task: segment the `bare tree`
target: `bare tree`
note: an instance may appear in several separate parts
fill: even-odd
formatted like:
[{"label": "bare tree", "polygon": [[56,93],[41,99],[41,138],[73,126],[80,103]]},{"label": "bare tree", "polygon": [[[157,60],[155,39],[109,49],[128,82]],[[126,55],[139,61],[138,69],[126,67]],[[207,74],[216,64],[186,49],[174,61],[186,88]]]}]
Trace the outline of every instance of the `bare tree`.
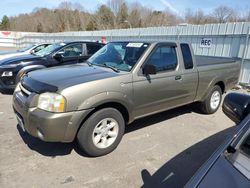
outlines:
[{"label": "bare tree", "polygon": [[116,19],[116,21],[117,23],[120,28],[127,28],[129,27],[127,23],[126,22],[128,18],[128,7],[126,3],[124,2],[120,7],[117,14]]},{"label": "bare tree", "polygon": [[108,0],[107,4],[111,9],[116,17],[118,13],[118,11],[119,11],[121,6],[122,6],[123,3],[125,3],[125,0]]},{"label": "bare tree", "polygon": [[133,27],[142,27],[142,22],[141,9],[141,5],[138,3],[133,3],[132,5],[131,3],[129,10],[128,21],[131,25]]},{"label": "bare tree", "polygon": [[9,18],[8,25],[8,29],[15,31],[51,32],[75,31],[90,30],[100,30],[118,28],[163,26],[176,25],[181,22],[186,22],[190,24],[222,23],[240,21],[250,21],[250,15],[249,8],[245,8],[244,10],[236,9],[238,10],[225,6],[219,6],[210,13],[205,13],[201,10],[194,11],[190,9],[187,9],[184,14],[183,18],[179,16],[175,13],[168,9],[160,11],[143,6],[139,2],[129,3],[125,0],[108,0],[107,4],[99,6],[95,12],[96,13],[88,13],[80,3],[74,3],[67,1],[60,3],[58,7],[54,9],[40,8],[35,8],[30,14],[21,14],[17,16]]},{"label": "bare tree", "polygon": [[222,23],[228,22],[231,21],[236,21],[237,19],[237,15],[235,11],[231,8],[226,6],[220,6],[214,10],[213,15],[217,22]]},{"label": "bare tree", "polygon": [[187,23],[192,24],[202,24],[206,23],[206,17],[207,17],[201,9],[200,9],[195,12],[194,12],[190,9],[186,9],[185,14],[185,19]]}]

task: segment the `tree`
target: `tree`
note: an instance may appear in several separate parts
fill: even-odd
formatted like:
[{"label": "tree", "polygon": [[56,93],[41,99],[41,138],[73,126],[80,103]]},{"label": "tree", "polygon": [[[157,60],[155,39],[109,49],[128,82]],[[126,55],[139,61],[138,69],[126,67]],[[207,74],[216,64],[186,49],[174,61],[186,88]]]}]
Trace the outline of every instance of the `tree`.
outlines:
[{"label": "tree", "polygon": [[185,19],[187,23],[192,24],[203,24],[206,19],[203,11],[201,10],[200,9],[195,12],[194,12],[190,9],[186,9],[185,14]]},{"label": "tree", "polygon": [[123,0],[109,0],[107,4],[110,8],[114,14],[116,17],[118,13],[120,9],[120,8],[125,1]]},{"label": "tree", "polygon": [[64,1],[60,3],[58,7],[58,9],[67,10],[73,10],[73,4],[69,1],[70,2],[66,1]]},{"label": "tree", "polygon": [[2,30],[6,30],[10,29],[10,23],[9,19],[5,14],[2,19],[2,21],[0,27]]},{"label": "tree", "polygon": [[142,8],[141,4],[137,3],[133,3],[130,5],[130,9],[128,19],[129,22],[133,28],[140,27],[142,27],[142,16],[141,12],[143,11],[141,11],[143,7]]},{"label": "tree", "polygon": [[43,27],[41,23],[38,23],[37,28],[37,32],[43,32]]},{"label": "tree", "polygon": [[231,8],[226,6],[220,6],[214,10],[213,15],[217,22],[222,23],[228,22],[231,21],[236,21],[237,19],[237,15],[235,11]]},{"label": "tree", "polygon": [[119,9],[118,13],[117,14],[117,19],[116,17],[118,25],[120,28],[127,28],[129,27],[127,23],[126,22],[128,18],[128,8],[126,3],[123,3]]},{"label": "tree", "polygon": [[116,29],[134,27],[132,28],[141,27],[150,27],[163,26],[176,25],[184,22],[192,24],[221,23],[235,21],[250,21],[250,15],[249,8],[245,7],[243,11],[240,9],[235,10],[235,9],[225,6],[220,6],[208,13],[206,13],[202,10],[195,10],[187,9],[182,18],[181,17],[167,8],[164,10],[154,10],[137,2],[133,3],[126,3],[132,1],[124,0],[107,0],[107,5],[104,4],[97,8],[95,13],[85,11],[83,6],[79,3],[73,3],[67,0],[62,2],[55,9],[39,8],[35,8],[31,13],[21,14],[17,16],[10,17],[4,16],[0,22],[0,29],[5,30],[32,32],[58,32],[71,31],[94,30]]},{"label": "tree", "polygon": [[115,17],[113,13],[110,8],[105,5],[101,5],[98,9],[96,13],[96,17],[98,24],[101,30],[102,29],[112,29],[114,26],[114,21]]},{"label": "tree", "polygon": [[86,30],[89,31],[93,31],[98,29],[97,26],[97,24],[92,20],[90,20],[86,27]]}]

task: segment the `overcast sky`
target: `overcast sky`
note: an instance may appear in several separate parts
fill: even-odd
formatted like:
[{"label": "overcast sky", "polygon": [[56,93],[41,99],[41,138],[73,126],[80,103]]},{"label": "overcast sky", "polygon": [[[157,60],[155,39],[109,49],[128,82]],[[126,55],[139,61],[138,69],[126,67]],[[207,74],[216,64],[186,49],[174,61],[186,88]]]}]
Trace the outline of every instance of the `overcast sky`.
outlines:
[{"label": "overcast sky", "polygon": [[[151,8],[157,10],[163,10],[167,7],[174,12],[182,15],[186,8],[191,8],[192,10],[196,10],[200,9],[207,13],[208,13],[212,10],[220,5],[226,5],[234,8],[243,12],[250,11],[250,0],[145,0],[141,1],[137,0],[127,0],[127,2],[139,2],[143,5]],[[23,13],[29,13],[35,8],[39,7],[54,8],[58,6],[62,2],[66,0],[0,0],[0,19],[4,15],[10,16],[14,16]],[[70,0],[70,2],[77,2],[81,4],[87,10],[92,12],[96,10],[99,5],[108,1],[104,0]]]}]

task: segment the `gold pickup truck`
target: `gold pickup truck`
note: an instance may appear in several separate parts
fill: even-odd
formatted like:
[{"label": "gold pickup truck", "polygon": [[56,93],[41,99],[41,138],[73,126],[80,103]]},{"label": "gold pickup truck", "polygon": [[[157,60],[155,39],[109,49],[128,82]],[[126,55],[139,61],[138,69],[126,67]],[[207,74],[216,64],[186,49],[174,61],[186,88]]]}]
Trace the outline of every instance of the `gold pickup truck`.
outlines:
[{"label": "gold pickup truck", "polygon": [[76,139],[83,150],[91,156],[101,156],[113,151],[118,145],[123,137],[125,126],[136,119],[191,103],[200,102],[200,108],[203,113],[210,114],[216,112],[220,105],[223,93],[237,84],[240,70],[240,65],[237,59],[217,57],[210,57],[194,56],[190,45],[186,43],[159,41],[153,42],[149,41],[135,42],[119,41],[121,42],[110,42],[98,51],[84,63],[80,64],[47,69],[31,72],[24,76],[16,88],[13,97],[13,107],[17,117],[19,125],[28,133],[45,141],[54,142],[71,142]]}]

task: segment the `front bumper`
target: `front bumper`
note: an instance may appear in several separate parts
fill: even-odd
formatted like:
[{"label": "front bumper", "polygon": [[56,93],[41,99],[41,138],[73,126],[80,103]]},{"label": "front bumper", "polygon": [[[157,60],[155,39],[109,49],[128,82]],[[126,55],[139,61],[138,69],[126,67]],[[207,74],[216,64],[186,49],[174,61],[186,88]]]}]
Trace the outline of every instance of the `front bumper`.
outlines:
[{"label": "front bumper", "polygon": [[8,77],[4,78],[0,77],[0,90],[14,90],[16,86],[15,82],[15,78],[13,77]]},{"label": "front bumper", "polygon": [[44,141],[53,142],[72,142],[74,139],[81,124],[83,120],[88,114],[92,109],[71,112],[59,113],[53,113],[44,111],[39,109],[35,107],[30,109],[27,105],[27,100],[25,100],[25,96],[23,96],[21,92],[15,92],[13,95],[13,107],[14,111],[17,115],[22,121],[24,130],[33,136],[39,138]]}]

